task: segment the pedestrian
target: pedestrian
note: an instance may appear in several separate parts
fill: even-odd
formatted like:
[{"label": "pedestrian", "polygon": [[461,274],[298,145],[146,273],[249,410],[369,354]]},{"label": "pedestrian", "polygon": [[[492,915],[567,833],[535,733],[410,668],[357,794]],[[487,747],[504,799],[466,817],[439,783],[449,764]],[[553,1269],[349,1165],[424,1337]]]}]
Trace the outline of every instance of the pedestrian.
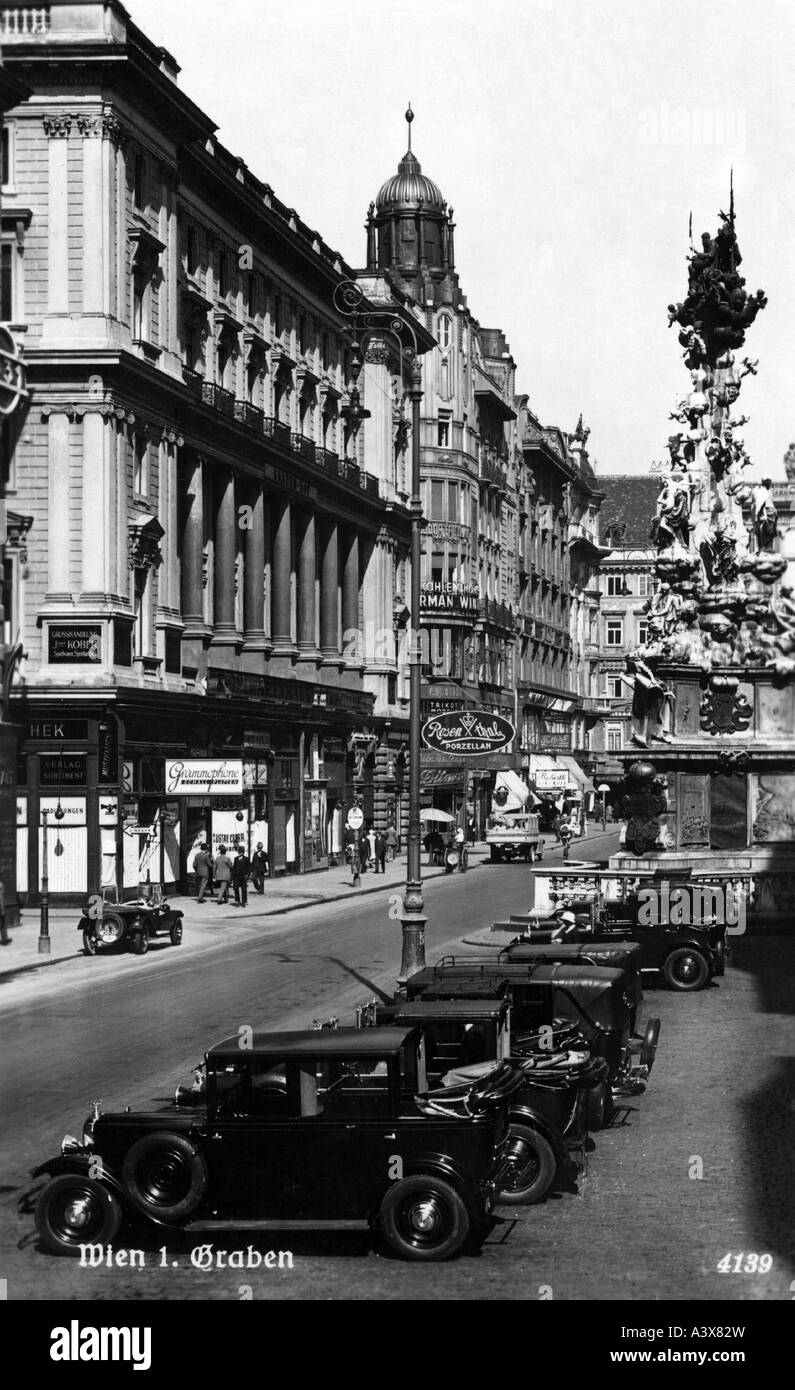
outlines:
[{"label": "pedestrian", "polygon": [[381,872],[385,875],[385,865],[387,849],[387,840],[384,831],[379,831],[375,838],[375,873]]},{"label": "pedestrian", "polygon": [[268,857],[262,842],[258,842],[251,861],[251,876],[254,887],[258,894],[262,895],[264,891],[264,881],[268,874]]},{"label": "pedestrian", "polygon": [[205,899],[205,893],[209,890],[210,896],[213,897],[212,879],[212,864],[208,844],[202,843],[193,860],[192,868],[196,878],[197,894],[197,902],[202,903]]},{"label": "pedestrian", "polygon": [[387,858],[389,862],[393,862],[396,856],[397,846],[397,835],[394,823],[390,820],[385,833],[387,852]]},{"label": "pedestrian", "polygon": [[[367,831],[368,857],[369,862],[375,864],[376,856],[376,836],[372,821]],[[375,871],[378,870],[376,865]]]},{"label": "pedestrian", "polygon": [[358,835],[358,845],[360,865],[360,872],[363,874],[367,872],[369,861],[369,844],[368,837],[363,828]]},{"label": "pedestrian", "polygon": [[236,856],[232,866],[232,883],[236,905],[247,906],[247,883],[251,868],[251,864],[241,845],[239,845],[236,852]]},{"label": "pedestrian", "polygon": [[232,878],[232,863],[227,853],[226,845],[220,845],[218,853],[213,862],[213,877],[219,888],[218,904],[228,903],[229,887]]}]

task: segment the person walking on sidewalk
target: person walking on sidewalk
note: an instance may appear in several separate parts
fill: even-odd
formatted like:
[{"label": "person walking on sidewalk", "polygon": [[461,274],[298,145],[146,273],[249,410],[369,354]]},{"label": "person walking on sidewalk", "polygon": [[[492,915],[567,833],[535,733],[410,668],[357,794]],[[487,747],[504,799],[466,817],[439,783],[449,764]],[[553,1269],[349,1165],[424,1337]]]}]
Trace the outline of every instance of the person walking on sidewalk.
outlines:
[{"label": "person walking on sidewalk", "polygon": [[385,864],[387,848],[387,842],[385,833],[380,830],[375,837],[375,873],[381,872],[385,875]]},{"label": "person walking on sidewalk", "polygon": [[209,852],[209,845],[202,843],[194,858],[192,867],[196,878],[197,894],[197,902],[204,902],[206,893],[209,887],[210,897],[214,895],[211,881],[212,871],[212,863]]},{"label": "person walking on sidewalk", "polygon": [[251,869],[251,864],[242,847],[238,846],[235,859],[232,865],[232,883],[236,905],[247,906],[247,882]]},{"label": "person walking on sidewalk", "polygon": [[229,888],[232,877],[232,863],[227,854],[226,845],[221,845],[213,863],[213,876],[219,888],[218,904],[228,903]]},{"label": "person walking on sidewalk", "polygon": [[268,874],[268,858],[262,842],[259,842],[251,859],[251,877],[256,892],[261,896],[264,891],[264,881]]},{"label": "person walking on sidewalk", "polygon": [[397,844],[397,835],[394,823],[390,820],[385,832],[385,838],[387,850],[387,857],[389,862],[393,862],[396,856]]}]

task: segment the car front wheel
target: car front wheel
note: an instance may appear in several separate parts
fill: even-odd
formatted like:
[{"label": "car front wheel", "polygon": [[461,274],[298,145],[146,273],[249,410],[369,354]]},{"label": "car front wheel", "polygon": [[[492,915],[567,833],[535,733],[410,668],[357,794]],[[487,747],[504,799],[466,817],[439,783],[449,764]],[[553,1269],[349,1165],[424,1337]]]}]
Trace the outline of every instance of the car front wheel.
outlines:
[{"label": "car front wheel", "polygon": [[98,950],[98,942],[93,928],[84,928],[82,934],[84,953],[89,956],[93,956],[97,954]]},{"label": "car front wheel", "polygon": [[143,925],[132,934],[132,950],[135,955],[144,955],[149,950],[149,931],[148,926]]},{"label": "car front wheel", "polygon": [[709,977],[709,969],[706,959],[698,950],[690,947],[681,947],[672,951],[666,959],[663,968],[664,978],[669,988],[678,991],[693,991],[703,988]]},{"label": "car front wheel", "polygon": [[557,1161],[552,1147],[544,1136],[537,1131],[525,1125],[512,1123],[509,1130],[508,1145],[509,1172],[496,1199],[501,1203],[512,1205],[536,1203],[545,1196],[554,1181],[557,1169]]},{"label": "car front wheel", "polygon": [[386,1241],[391,1250],[401,1258],[419,1261],[438,1261],[448,1259],[458,1252],[466,1240],[470,1230],[470,1219],[464,1200],[451,1185],[432,1175],[418,1176],[404,1178],[393,1185],[382,1202],[379,1221]]},{"label": "car front wheel", "polygon": [[183,928],[181,920],[177,920],[172,925],[170,929],[170,936],[171,944],[176,946],[181,944],[183,935]]},{"label": "car front wheel", "polygon": [[63,1174],[52,1179],[39,1197],[35,1210],[35,1224],[38,1235],[47,1248],[57,1254],[78,1255],[81,1245],[93,1244],[109,1245],[117,1234],[121,1224],[122,1213],[116,1197],[96,1180],[80,1174]]}]

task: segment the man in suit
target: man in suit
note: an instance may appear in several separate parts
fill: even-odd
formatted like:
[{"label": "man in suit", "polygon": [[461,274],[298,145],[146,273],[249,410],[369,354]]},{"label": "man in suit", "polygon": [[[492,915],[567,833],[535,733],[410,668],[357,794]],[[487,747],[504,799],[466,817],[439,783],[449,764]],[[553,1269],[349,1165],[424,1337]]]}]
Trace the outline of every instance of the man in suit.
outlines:
[{"label": "man in suit", "polygon": [[196,878],[197,894],[197,902],[203,902],[208,888],[211,897],[213,896],[212,879],[212,863],[209,851],[209,845],[203,842],[194,857],[192,868]]},{"label": "man in suit", "polygon": [[235,859],[232,865],[232,883],[236,905],[247,905],[247,883],[251,868],[251,864],[242,847],[238,846]]},{"label": "man in suit", "polygon": [[218,904],[228,903],[229,887],[232,880],[232,862],[228,856],[226,846],[221,845],[213,863],[213,876],[219,888]]}]

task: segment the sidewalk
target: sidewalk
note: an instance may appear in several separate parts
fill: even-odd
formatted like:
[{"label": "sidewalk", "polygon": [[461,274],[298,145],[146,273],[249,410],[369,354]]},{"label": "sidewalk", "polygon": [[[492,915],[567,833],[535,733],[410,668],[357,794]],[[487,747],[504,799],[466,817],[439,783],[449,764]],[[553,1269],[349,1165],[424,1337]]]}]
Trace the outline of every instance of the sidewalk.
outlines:
[{"label": "sidewalk", "polygon": [[[361,875],[359,888],[353,888],[350,867],[342,863],[333,869],[265,881],[263,895],[258,895],[249,882],[247,906],[236,906],[230,889],[230,902],[222,905],[209,897],[200,905],[194,897],[178,895],[168,898],[169,904],[183,912],[185,933],[181,950],[192,955],[227,937],[232,923],[253,925],[257,919],[270,918],[340,900],[356,901],[364,895],[379,893],[402,894],[406,878],[406,856],[404,852],[380,874],[369,871]],[[9,930],[10,944],[0,948],[0,981],[48,966],[85,959],[79,930],[80,912],[78,908],[50,907],[49,916],[50,955],[39,954],[40,915],[38,907],[23,909],[20,925]],[[489,857],[485,846],[477,845],[469,849],[470,870],[478,868]],[[422,882],[444,875],[444,867],[427,865],[427,854],[422,854]],[[160,950],[159,940],[151,948]]]}]

